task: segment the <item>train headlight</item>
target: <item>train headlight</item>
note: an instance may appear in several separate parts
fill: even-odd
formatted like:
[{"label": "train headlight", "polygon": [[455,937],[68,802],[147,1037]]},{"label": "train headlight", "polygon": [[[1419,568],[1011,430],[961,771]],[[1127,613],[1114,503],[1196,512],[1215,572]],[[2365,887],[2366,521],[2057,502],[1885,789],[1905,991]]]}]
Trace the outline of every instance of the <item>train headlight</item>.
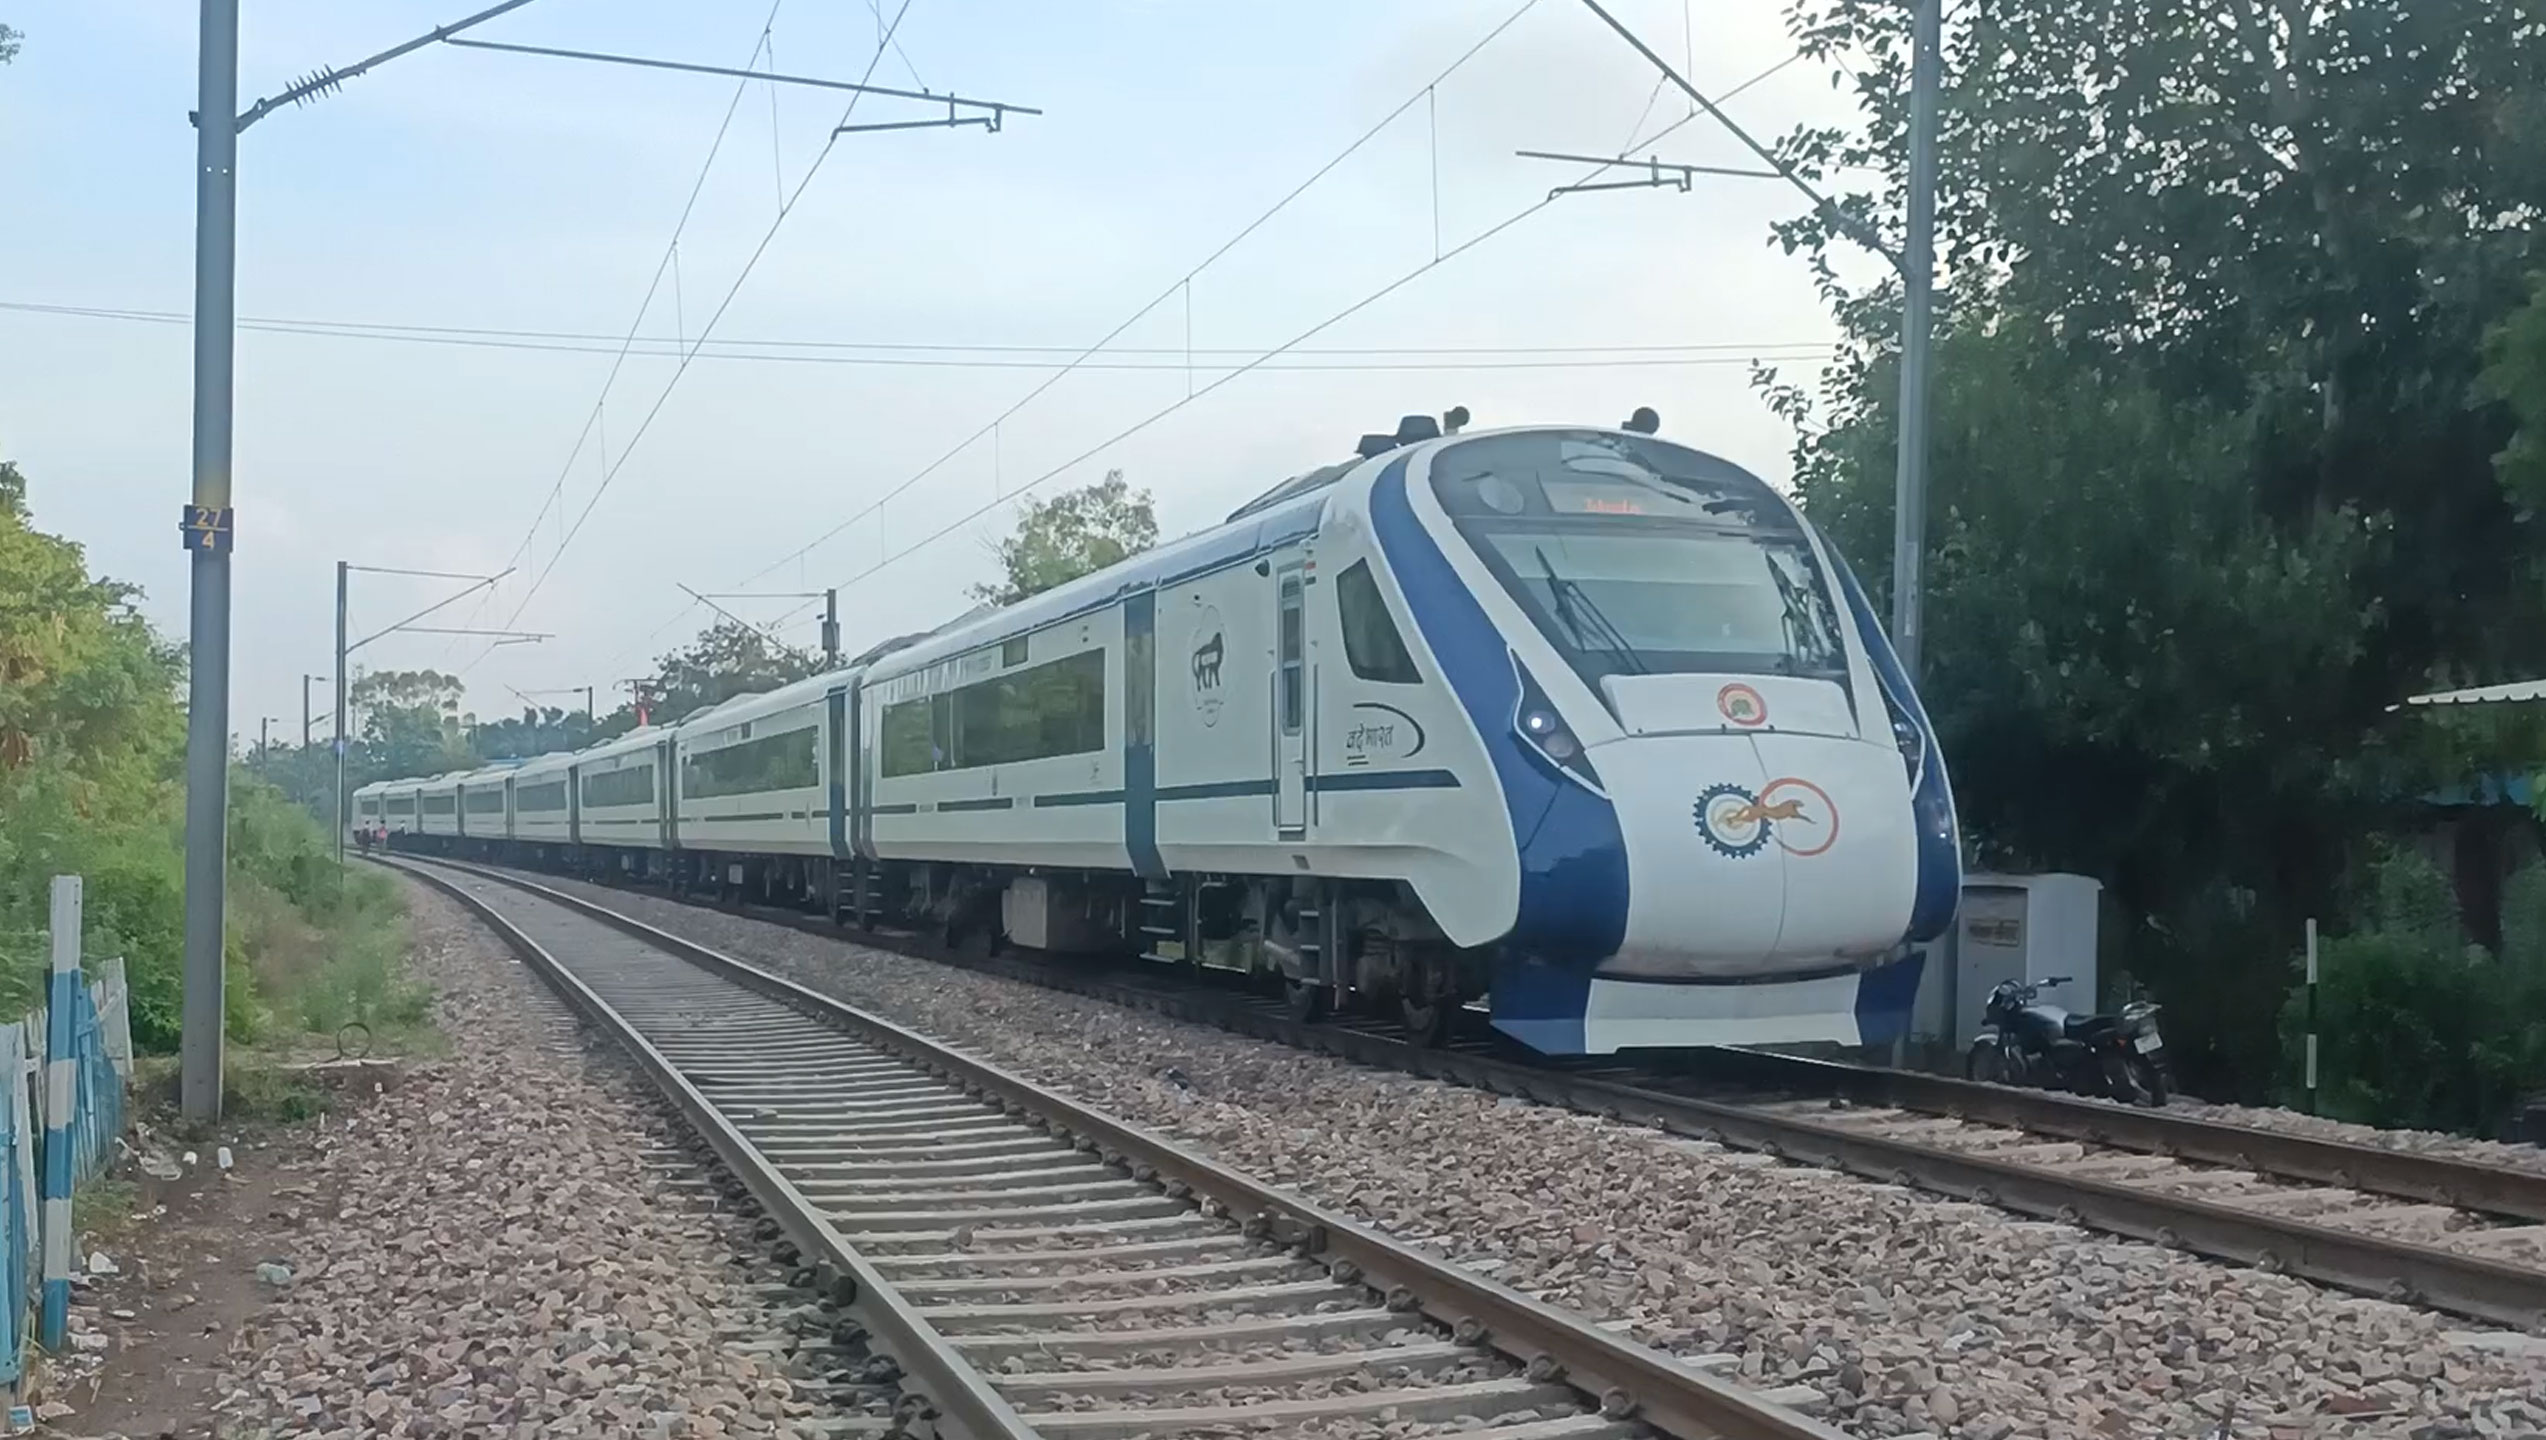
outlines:
[{"label": "train headlight", "polygon": [[1522,692],[1514,717],[1514,729],[1525,745],[1564,777],[1597,791],[1602,787],[1598,774],[1585,755],[1582,746],[1530,674],[1514,660]]},{"label": "train headlight", "polygon": [[1907,773],[1913,785],[1918,782],[1923,762],[1925,739],[1919,728],[1905,716],[1893,713],[1892,726],[1898,748],[1903,756]]}]

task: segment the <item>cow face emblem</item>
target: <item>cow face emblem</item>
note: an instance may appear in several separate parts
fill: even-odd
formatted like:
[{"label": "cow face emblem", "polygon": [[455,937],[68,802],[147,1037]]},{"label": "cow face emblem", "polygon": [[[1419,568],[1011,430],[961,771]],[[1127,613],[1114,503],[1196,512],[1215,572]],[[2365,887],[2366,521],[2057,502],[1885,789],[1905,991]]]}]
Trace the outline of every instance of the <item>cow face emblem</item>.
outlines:
[{"label": "cow face emblem", "polygon": [[1189,674],[1194,708],[1205,726],[1215,726],[1225,703],[1223,668],[1226,656],[1225,632],[1220,613],[1215,607],[1204,607],[1195,627],[1189,662]]}]

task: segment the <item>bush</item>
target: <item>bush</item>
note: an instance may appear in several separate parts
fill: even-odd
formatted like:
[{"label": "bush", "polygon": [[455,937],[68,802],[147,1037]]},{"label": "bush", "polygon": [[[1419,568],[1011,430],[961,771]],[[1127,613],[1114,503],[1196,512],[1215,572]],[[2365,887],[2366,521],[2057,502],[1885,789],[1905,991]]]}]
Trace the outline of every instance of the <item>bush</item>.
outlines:
[{"label": "bush", "polygon": [[[79,547],[33,528],[18,472],[0,461],[0,1021],[13,1020],[40,1001],[47,962],[50,877],[73,873],[85,879],[83,954],[90,964],[121,955],[131,986],[134,1041],[143,1050],[174,1050],[182,1029],[183,901],[181,652],[153,633],[136,608],[133,588],[91,577]],[[226,1029],[248,1039],[283,1010],[295,1026],[333,1017],[417,1016],[422,1002],[394,981],[403,935],[396,890],[382,874],[340,872],[328,830],[255,775],[234,770],[230,795]],[[307,1002],[304,986],[328,998]]]},{"label": "bush", "polygon": [[[2372,924],[2321,944],[2318,994],[2319,1110],[2341,1120],[2484,1135],[2499,1133],[2522,1098],[2546,1087],[2546,922],[2546,873],[2533,866],[2515,878],[2506,897],[2505,951],[2498,957],[2463,941],[2446,879],[2416,854],[2385,854],[2372,870]],[[2293,1104],[2304,1100],[2305,986],[2295,985],[2281,1013],[2282,1097]],[[2303,959],[2293,959],[2294,979],[2303,982]]]}]

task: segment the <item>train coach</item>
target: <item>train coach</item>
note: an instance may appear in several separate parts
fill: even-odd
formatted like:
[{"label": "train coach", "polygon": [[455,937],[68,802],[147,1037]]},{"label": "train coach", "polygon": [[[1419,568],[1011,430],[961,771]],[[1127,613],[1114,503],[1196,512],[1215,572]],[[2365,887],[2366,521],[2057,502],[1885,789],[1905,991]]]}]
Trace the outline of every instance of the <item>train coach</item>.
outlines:
[{"label": "train coach", "polygon": [[[1959,887],[1958,841],[1946,774],[1921,707],[1847,566],[1782,495],[1738,466],[1635,429],[1542,427],[1458,434],[1415,416],[1347,461],[1287,481],[1208,530],[1023,601],[880,647],[848,667],[568,756],[542,757],[512,775],[505,837],[462,825],[480,776],[424,782],[415,845],[563,864],[825,908],[847,922],[925,924],[950,940],[1060,952],[1116,950],[1278,982],[1303,1016],[1337,1004],[1381,1006],[1432,1040],[1460,1007],[1482,999],[1496,1029],[1545,1053],[1605,1053],[1632,1046],[1887,1040],[1906,1024],[1925,941],[1949,922]],[[522,787],[563,781],[564,804],[528,830]]]}]

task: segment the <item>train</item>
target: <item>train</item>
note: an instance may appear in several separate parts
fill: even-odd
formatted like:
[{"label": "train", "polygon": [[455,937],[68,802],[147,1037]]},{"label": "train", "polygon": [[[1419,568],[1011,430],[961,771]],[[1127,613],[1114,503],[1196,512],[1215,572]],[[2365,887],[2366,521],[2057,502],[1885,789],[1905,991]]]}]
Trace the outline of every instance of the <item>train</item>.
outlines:
[{"label": "train", "polygon": [[953,946],[1128,955],[1278,987],[1296,1015],[1372,1009],[1437,1044],[1462,1010],[1482,1010],[1494,1031],[1547,1055],[1723,1044],[1884,1044],[1905,1030],[1928,941],[1949,925],[1960,892],[1961,848],[1945,764],[1919,699],[1849,566],[1784,495],[1739,465],[1666,439],[1648,409],[1620,427],[1536,426],[1471,431],[1419,415],[1241,506],[1220,524],[1028,598],[881,644],[834,670],[566,754],[356,790],[350,822],[399,848],[498,859],[826,912],[845,927],[915,927]]}]

